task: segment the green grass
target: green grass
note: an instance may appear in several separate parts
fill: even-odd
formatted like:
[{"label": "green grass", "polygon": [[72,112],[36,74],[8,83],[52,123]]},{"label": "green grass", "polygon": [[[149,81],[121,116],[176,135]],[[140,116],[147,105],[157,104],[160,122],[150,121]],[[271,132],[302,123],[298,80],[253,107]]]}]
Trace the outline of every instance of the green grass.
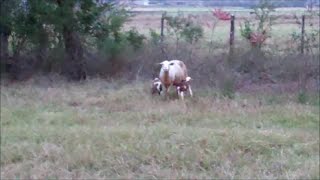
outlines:
[{"label": "green grass", "polygon": [[[278,178],[292,179],[297,178],[319,179],[319,104],[310,103],[299,104],[295,96],[265,94],[260,96],[244,94],[237,94],[233,100],[220,97],[219,93],[195,89],[195,98],[187,97],[184,102],[173,99],[165,101],[160,97],[150,97],[148,85],[141,82],[134,84],[120,85],[116,82],[110,83],[96,78],[80,84],[76,83],[68,84],[62,80],[47,86],[45,82],[33,81],[1,87],[1,178],[26,179],[106,178],[159,178],[163,179],[190,178],[251,178],[255,179]],[[280,97],[279,101],[270,101],[270,97]]]}]

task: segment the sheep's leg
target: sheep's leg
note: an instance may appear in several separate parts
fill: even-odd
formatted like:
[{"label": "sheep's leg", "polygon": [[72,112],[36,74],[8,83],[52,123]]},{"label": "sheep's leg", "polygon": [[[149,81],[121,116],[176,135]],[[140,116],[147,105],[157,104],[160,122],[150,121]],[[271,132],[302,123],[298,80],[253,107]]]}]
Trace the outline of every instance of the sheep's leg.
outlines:
[{"label": "sheep's leg", "polygon": [[168,94],[170,87],[169,85],[167,88],[166,86],[165,94],[165,98],[168,99]]},{"label": "sheep's leg", "polygon": [[167,87],[167,93],[168,93],[171,86],[171,85]]},{"label": "sheep's leg", "polygon": [[193,94],[190,84],[188,89],[189,89],[190,96],[193,97]]}]

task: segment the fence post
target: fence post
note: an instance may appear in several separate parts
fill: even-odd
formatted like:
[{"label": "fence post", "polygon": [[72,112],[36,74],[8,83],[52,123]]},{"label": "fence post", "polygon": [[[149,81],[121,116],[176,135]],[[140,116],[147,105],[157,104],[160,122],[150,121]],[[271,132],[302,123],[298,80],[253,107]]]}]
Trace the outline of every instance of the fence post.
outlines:
[{"label": "fence post", "polygon": [[301,38],[301,54],[305,53],[304,52],[304,43],[305,29],[305,15],[303,15],[302,18],[302,23]]},{"label": "fence post", "polygon": [[235,20],[235,16],[233,15],[231,15],[231,21],[230,32],[229,47],[230,45],[229,50],[229,54],[232,55],[233,55],[234,38],[235,26],[234,28]]},{"label": "fence post", "polygon": [[165,13],[162,13],[161,22],[161,32],[160,33],[161,37],[161,41],[163,41],[164,32],[163,34],[164,28],[164,21]]},{"label": "fence post", "polygon": [[162,54],[165,59],[168,59],[168,53],[167,55],[164,45],[164,41],[163,43],[164,39],[164,20],[166,15],[165,11],[164,13],[162,13],[161,19],[161,23],[160,38],[160,42],[161,40],[160,45]]}]

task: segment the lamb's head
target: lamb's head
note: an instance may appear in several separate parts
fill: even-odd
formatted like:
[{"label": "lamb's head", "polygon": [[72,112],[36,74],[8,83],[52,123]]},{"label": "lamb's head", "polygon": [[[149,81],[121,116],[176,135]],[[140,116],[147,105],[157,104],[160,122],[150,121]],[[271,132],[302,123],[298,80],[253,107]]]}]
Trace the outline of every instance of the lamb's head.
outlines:
[{"label": "lamb's head", "polygon": [[170,66],[174,65],[174,63],[167,60],[164,61],[160,63],[159,64],[163,67],[161,67],[164,72],[168,72],[170,68]]}]

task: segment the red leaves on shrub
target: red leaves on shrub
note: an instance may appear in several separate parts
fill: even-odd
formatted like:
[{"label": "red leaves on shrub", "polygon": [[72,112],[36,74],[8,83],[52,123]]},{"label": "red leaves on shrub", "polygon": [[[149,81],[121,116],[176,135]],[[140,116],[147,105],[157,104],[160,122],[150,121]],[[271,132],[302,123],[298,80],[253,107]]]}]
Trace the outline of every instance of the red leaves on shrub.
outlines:
[{"label": "red leaves on shrub", "polygon": [[230,20],[231,18],[231,17],[230,13],[223,11],[220,9],[214,9],[212,13],[214,13],[212,14],[220,20]]},{"label": "red leaves on shrub", "polygon": [[250,34],[250,39],[249,39],[251,44],[254,46],[260,45],[265,42],[265,41],[267,38],[266,34],[265,36],[265,31],[261,32],[263,33],[256,32],[255,34],[254,32]]}]

